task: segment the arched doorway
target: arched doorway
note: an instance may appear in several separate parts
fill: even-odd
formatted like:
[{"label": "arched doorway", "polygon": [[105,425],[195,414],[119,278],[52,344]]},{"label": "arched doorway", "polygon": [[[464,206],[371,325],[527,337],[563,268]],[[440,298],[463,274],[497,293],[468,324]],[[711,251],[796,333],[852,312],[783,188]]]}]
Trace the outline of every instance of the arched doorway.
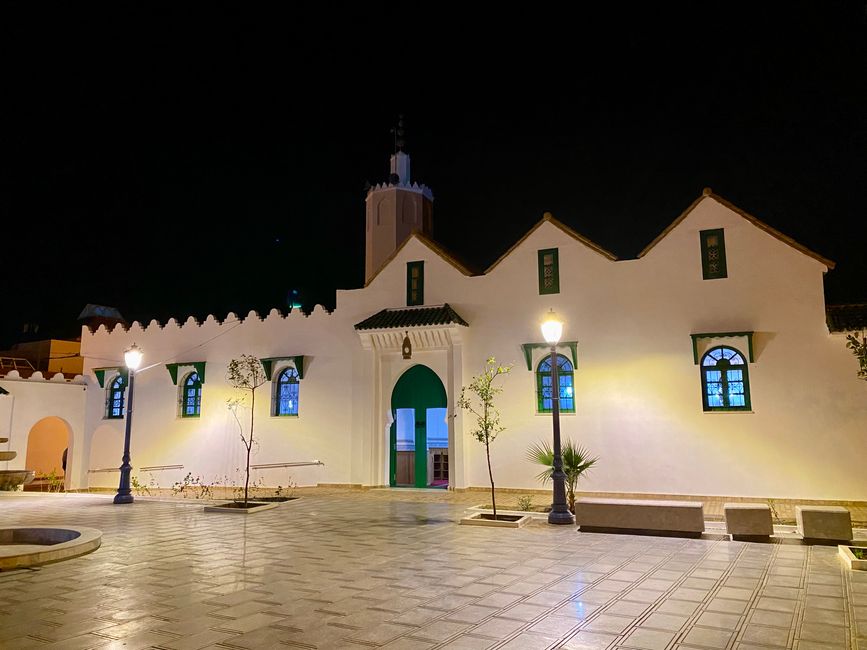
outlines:
[{"label": "arched doorway", "polygon": [[391,406],[394,419],[390,431],[390,485],[402,487],[448,487],[448,437],[446,419],[447,398],[445,389],[439,377],[429,368],[423,365],[416,365],[405,372],[399,379],[392,392]]},{"label": "arched doorway", "polygon": [[37,480],[29,486],[39,485],[30,489],[37,489],[51,487],[43,482],[53,474],[58,486],[63,484],[66,475],[70,474],[70,467],[68,461],[72,459],[69,450],[72,441],[70,428],[64,420],[55,416],[40,419],[30,430],[27,440],[27,446],[25,460],[25,467],[35,471]]}]

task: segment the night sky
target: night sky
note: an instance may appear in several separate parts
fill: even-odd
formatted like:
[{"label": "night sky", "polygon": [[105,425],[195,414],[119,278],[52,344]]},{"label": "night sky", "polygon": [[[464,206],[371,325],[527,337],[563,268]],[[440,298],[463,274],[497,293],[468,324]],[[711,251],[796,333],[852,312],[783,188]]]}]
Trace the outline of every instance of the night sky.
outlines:
[{"label": "night sky", "polygon": [[469,264],[482,270],[528,230],[545,210],[622,258],[633,257],[707,187],[837,264],[826,277],[827,303],[867,302],[865,231],[867,180],[867,10],[862,2],[717,3],[568,5],[569,11],[537,4],[515,11],[500,2],[474,14],[468,4],[433,3],[424,11],[397,4],[325,8],[319,12],[286,3],[273,12],[256,3],[5,3],[0,11],[2,86],[0,157],[0,241],[2,245],[0,348],[19,340],[22,322],[39,323],[42,334],[76,333],[76,317],[87,302],[115,306],[131,321],[285,308],[288,289],[301,289],[307,310],[318,302],[333,308],[334,290],[363,284],[364,184],[386,180],[397,114],[404,113],[414,178],[434,190],[434,238]]}]

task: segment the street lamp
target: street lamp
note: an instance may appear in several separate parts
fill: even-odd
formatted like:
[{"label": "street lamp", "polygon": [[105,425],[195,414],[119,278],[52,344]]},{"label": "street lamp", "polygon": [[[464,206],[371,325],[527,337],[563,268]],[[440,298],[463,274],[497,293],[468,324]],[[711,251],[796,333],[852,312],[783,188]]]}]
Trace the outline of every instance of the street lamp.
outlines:
[{"label": "street lamp", "polygon": [[551,309],[541,326],[543,336],[550,347],[552,417],[553,421],[554,454],[552,479],[553,485],[553,505],[548,517],[548,524],[574,524],[575,520],[567,505],[565,485],[566,476],[563,470],[560,435],[559,408],[560,390],[556,346],[562,335],[563,323]]},{"label": "street lamp", "polygon": [[124,358],[128,371],[129,384],[126,405],[126,416],[124,446],[124,450],[120,472],[120,480],[118,489],[113,501],[116,504],[123,504],[132,503],[134,499],[130,487],[130,476],[131,472],[130,457],[130,448],[131,426],[133,407],[133,396],[135,372],[141,364],[143,354],[139,347],[134,344],[124,351]]}]

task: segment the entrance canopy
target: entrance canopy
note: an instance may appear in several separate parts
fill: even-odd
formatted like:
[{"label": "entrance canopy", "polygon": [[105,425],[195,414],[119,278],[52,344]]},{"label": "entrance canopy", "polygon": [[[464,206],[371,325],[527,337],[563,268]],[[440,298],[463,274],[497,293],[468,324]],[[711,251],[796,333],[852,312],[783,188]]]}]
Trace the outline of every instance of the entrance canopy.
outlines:
[{"label": "entrance canopy", "polygon": [[469,325],[448,303],[442,305],[384,309],[354,326],[360,337],[364,348],[385,351],[400,351],[404,335],[409,336],[414,350],[446,348],[451,344],[460,341],[460,329]]}]

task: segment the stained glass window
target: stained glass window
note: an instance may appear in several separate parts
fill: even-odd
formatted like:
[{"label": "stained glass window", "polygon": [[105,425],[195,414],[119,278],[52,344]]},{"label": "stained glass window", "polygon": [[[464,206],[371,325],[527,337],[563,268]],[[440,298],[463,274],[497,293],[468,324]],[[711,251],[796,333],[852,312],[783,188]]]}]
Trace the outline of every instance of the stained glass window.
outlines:
[{"label": "stained glass window", "polygon": [[201,405],[202,383],[197,373],[192,371],[185,379],[182,386],[181,405],[181,417],[199,417],[201,413]]},{"label": "stained glass window", "polygon": [[742,354],[734,348],[720,346],[710,350],[702,357],[701,370],[703,397],[703,406],[705,411],[720,410],[750,410],[750,403],[748,373],[747,365]]},{"label": "stained glass window", "polygon": [[108,419],[119,419],[124,417],[124,406],[126,382],[124,375],[118,375],[112,382],[107,391],[106,413],[105,417]]},{"label": "stained glass window", "polygon": [[275,383],[274,404],[273,414],[276,416],[297,416],[299,403],[299,376],[297,370],[292,367],[287,367],[280,372]]},{"label": "stained glass window", "polygon": [[[572,364],[565,356],[557,354],[557,361],[560,404],[560,412],[575,412],[574,385],[574,373]],[[538,365],[536,374],[537,386],[537,408],[539,413],[551,413],[553,406],[553,400],[551,362],[550,356],[546,356]]]}]

